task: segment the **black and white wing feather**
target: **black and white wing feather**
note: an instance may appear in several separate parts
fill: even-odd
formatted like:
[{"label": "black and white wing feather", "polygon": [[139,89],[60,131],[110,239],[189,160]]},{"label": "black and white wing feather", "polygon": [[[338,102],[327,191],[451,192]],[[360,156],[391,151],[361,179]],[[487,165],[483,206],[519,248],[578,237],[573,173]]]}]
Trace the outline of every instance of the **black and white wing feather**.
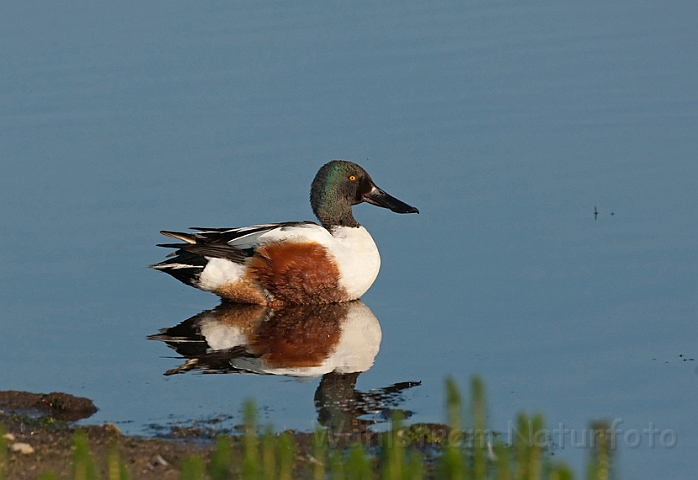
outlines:
[{"label": "black and white wing feather", "polygon": [[255,251],[263,242],[263,236],[273,232],[311,225],[318,226],[313,222],[283,222],[285,223],[264,224],[238,228],[212,228],[192,227],[193,232],[160,231],[164,235],[178,240],[182,243],[171,243],[157,244],[160,247],[177,249],[168,255],[167,259],[150,267],[168,273],[184,283],[196,286],[199,276],[210,260],[214,258],[223,259],[238,264],[243,264],[250,257],[254,255]]}]

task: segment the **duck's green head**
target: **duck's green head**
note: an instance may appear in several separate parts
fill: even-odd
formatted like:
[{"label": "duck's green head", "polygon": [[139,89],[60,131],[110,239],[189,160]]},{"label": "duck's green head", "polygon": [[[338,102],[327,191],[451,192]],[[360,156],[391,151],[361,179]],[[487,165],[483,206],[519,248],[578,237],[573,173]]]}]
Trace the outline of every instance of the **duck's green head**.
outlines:
[{"label": "duck's green head", "polygon": [[334,226],[359,226],[352,214],[351,206],[364,202],[389,209],[397,213],[420,213],[417,209],[393,197],[377,187],[366,171],[358,165],[348,161],[334,160],[324,165],[317,173],[311,187],[310,200],[313,211],[322,224],[327,228]]}]

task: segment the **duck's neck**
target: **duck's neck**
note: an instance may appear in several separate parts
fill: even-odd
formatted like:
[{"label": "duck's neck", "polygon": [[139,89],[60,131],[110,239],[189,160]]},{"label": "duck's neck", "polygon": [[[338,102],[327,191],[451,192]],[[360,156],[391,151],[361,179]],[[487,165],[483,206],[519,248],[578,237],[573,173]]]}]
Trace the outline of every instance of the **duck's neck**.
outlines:
[{"label": "duck's neck", "polygon": [[329,203],[325,202],[313,202],[311,198],[311,205],[315,215],[322,225],[323,227],[332,232],[333,228],[338,226],[353,227],[359,227],[360,225],[353,216],[352,210],[350,206]]}]

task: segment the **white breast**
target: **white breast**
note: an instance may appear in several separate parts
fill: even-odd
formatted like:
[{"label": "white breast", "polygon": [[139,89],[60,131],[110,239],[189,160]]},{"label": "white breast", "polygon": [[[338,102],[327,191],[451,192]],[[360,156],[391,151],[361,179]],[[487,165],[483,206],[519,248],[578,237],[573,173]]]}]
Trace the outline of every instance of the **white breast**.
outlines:
[{"label": "white breast", "polygon": [[366,229],[361,227],[335,227],[332,231],[333,241],[329,249],[334,256],[340,272],[340,284],[346,291],[350,300],[357,299],[367,291],[376,279],[380,268],[380,256],[377,248],[372,238]]}]

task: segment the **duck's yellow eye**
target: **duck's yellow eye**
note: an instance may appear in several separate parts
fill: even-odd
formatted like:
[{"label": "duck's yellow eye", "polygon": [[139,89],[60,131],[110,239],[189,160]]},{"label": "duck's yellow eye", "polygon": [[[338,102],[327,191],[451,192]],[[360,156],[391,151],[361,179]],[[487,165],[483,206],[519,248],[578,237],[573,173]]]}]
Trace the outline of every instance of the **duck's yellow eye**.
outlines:
[{"label": "duck's yellow eye", "polygon": [[350,175],[349,178],[350,181],[354,181],[356,180],[356,176],[352,175]]}]

